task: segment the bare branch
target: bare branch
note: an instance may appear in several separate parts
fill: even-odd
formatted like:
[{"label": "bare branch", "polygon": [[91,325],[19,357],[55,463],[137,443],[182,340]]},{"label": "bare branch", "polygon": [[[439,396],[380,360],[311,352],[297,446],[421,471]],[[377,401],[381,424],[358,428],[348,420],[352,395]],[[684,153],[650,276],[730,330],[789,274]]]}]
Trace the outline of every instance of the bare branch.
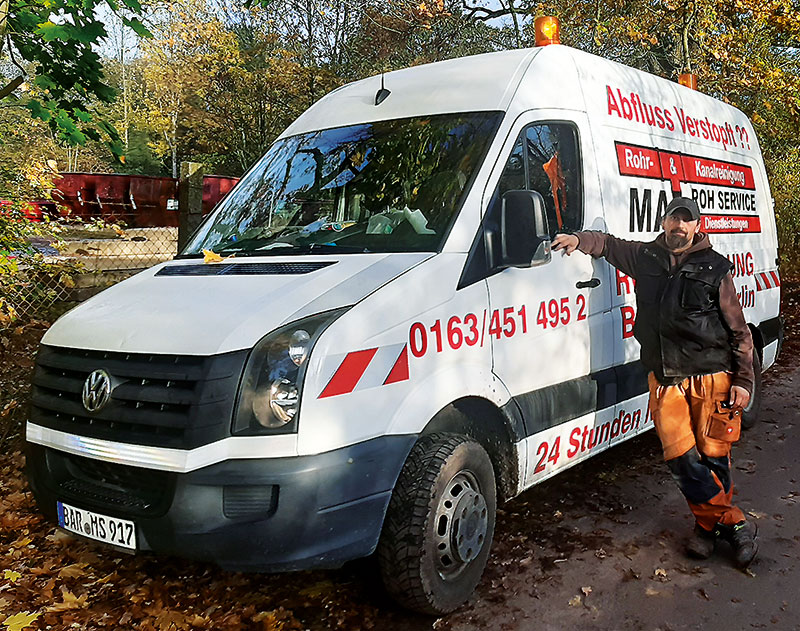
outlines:
[{"label": "bare branch", "polygon": [[[516,44],[518,48],[522,48],[522,38],[519,21],[517,15],[517,11],[514,6],[514,0],[507,0],[508,5],[507,8],[511,15],[514,27],[514,31],[516,40]],[[500,0],[501,7],[506,8],[506,6],[503,0]]]},{"label": "bare branch", "polygon": [[2,99],[9,95],[22,84],[25,80],[23,76],[18,76],[7,84],[6,86],[0,89],[0,99]]},{"label": "bare branch", "polygon": [[683,60],[684,70],[690,73],[692,72],[692,68],[689,45],[690,29],[697,13],[697,5],[691,2],[692,10],[688,15],[684,12],[684,22],[681,37],[681,45]]},{"label": "bare branch", "polygon": [[22,76],[27,76],[27,72],[25,68],[20,64],[16,57],[14,53],[14,48],[9,40],[8,50],[9,58],[12,64],[18,68]]},{"label": "bare branch", "polygon": [[482,21],[488,21],[497,18],[512,15],[516,10],[503,7],[500,9],[491,9],[480,6],[474,6],[472,7],[468,5],[468,0],[462,0],[462,7],[466,13],[466,17],[470,19],[474,19]]}]

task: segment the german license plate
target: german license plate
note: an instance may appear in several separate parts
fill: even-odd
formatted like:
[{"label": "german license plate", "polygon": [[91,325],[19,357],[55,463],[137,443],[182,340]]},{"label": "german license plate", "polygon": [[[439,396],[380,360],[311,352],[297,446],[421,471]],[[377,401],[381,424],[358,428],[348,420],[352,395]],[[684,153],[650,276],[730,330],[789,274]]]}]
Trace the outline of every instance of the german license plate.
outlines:
[{"label": "german license plate", "polygon": [[57,501],[58,517],[58,522],[61,527],[68,531],[115,546],[131,550],[136,550],[136,531],[134,522],[104,515],[71,506]]}]

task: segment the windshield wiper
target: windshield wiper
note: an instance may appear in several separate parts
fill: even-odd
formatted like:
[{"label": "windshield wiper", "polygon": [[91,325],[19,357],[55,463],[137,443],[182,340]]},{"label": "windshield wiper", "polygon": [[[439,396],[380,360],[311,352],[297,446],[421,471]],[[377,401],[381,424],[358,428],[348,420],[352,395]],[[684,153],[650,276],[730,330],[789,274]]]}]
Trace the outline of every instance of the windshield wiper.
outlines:
[{"label": "windshield wiper", "polygon": [[249,248],[253,246],[263,246],[267,242],[274,239],[275,235],[270,235],[237,240],[225,244],[220,250],[218,245],[212,248],[215,252],[219,254],[227,252],[232,252],[239,253],[242,248]]},{"label": "windshield wiper", "polygon": [[288,254],[336,254],[359,253],[370,253],[369,249],[363,246],[355,246],[341,245],[326,243],[319,244],[318,243],[297,245],[286,244],[281,247],[272,247],[261,249],[242,251],[223,250],[222,253],[230,251],[235,253],[238,256],[278,256]]}]

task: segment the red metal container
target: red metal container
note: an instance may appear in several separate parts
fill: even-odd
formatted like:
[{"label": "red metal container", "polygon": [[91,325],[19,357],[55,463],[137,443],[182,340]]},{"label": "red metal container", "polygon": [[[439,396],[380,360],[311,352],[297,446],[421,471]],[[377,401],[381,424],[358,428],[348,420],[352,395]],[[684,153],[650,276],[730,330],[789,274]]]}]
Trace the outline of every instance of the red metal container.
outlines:
[{"label": "red metal container", "polygon": [[[130,227],[178,226],[177,200],[178,196],[178,181],[172,178],[113,174],[62,173],[55,182],[52,194],[53,200],[72,217],[88,220],[99,218],[109,222],[123,222]],[[239,179],[214,175],[204,177],[203,188],[203,214],[207,214],[232,189]]]}]

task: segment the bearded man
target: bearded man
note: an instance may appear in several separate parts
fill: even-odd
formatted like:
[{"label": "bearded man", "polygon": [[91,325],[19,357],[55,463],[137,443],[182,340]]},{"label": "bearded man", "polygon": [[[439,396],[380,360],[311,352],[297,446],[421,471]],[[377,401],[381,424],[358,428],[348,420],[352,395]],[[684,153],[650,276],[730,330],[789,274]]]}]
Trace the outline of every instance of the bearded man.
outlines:
[{"label": "bearded man", "polygon": [[641,361],[649,372],[650,411],[670,470],[694,515],[695,527],[687,543],[687,552],[695,558],[709,558],[719,538],[730,541],[737,566],[745,569],[755,557],[758,549],[756,541],[757,528],[732,501],[731,446],[739,437],[742,410],[748,405],[753,387],[753,341],[736,294],[729,260],[713,250],[707,235],[700,231],[700,211],[692,199],[677,197],[667,206],[662,224],[663,232],[652,242],[626,241],[605,233],[590,231],[556,235],[551,248],[569,255],[577,249],[596,258],[601,257],[636,281],[635,289],[637,308],[634,335],[641,345]]}]

